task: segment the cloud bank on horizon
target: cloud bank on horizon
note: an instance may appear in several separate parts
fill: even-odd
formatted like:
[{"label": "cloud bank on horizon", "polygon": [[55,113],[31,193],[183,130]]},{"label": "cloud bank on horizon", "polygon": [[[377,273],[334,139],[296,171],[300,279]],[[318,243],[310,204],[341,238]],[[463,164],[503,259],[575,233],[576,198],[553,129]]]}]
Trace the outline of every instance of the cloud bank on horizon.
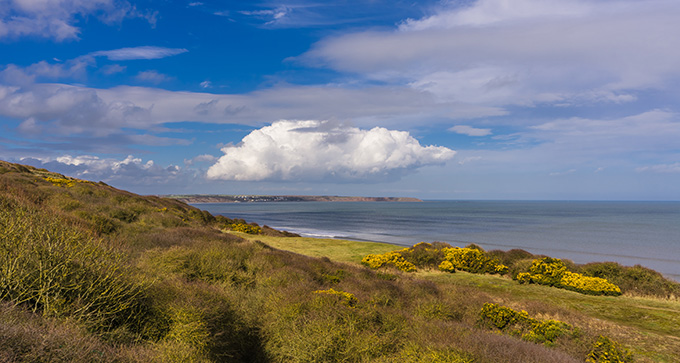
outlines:
[{"label": "cloud bank on horizon", "polygon": [[[358,0],[321,4],[303,0],[246,4],[231,1],[158,4],[144,1],[100,0],[85,3],[72,0],[31,1],[4,0],[0,9],[0,157],[13,160],[23,159],[116,181],[122,187],[140,188],[133,175],[166,175],[167,191],[191,184],[211,193],[233,188],[274,188],[277,180],[308,194],[332,184],[341,193],[347,182],[366,183],[366,194],[382,193],[386,184],[396,193],[438,198],[680,199],[679,149],[680,41],[680,5],[677,1],[483,0],[460,2],[424,1],[409,5],[380,0],[367,4]],[[113,167],[130,156],[134,161],[128,175]],[[214,36],[216,27],[231,37]]]}]

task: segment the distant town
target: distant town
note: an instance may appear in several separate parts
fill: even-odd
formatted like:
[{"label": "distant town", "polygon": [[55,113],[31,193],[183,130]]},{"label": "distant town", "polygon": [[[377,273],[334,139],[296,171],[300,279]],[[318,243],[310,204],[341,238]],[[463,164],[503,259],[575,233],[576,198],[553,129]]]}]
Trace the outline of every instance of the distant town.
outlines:
[{"label": "distant town", "polygon": [[258,195],[161,195],[164,197],[176,199],[188,203],[239,203],[262,202],[422,202],[422,200],[417,198],[403,197],[364,197],[342,196],[302,196],[298,195],[284,196]]}]

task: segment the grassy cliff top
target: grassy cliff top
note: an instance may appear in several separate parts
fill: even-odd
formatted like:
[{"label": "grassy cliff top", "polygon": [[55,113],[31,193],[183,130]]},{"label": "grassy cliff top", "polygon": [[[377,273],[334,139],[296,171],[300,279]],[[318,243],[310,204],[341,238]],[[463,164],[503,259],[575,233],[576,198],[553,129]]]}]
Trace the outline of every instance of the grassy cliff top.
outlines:
[{"label": "grassy cliff top", "polygon": [[[173,199],[136,195],[104,184],[77,179],[40,169],[0,161],[0,361],[139,362],[397,362],[566,362],[601,361],[606,348],[628,350],[633,356],[621,356],[620,361],[680,362],[680,304],[674,295],[645,297],[627,291],[623,296],[591,296],[539,285],[521,285],[507,277],[459,272],[451,274],[428,268],[409,274],[388,268],[372,270],[360,265],[361,256],[390,252],[395,246],[375,243],[301,238],[243,221],[215,216]],[[653,273],[637,269],[637,286],[662,284]],[[502,312],[516,320],[503,329],[488,324]],[[511,260],[521,253],[496,255]]]}]

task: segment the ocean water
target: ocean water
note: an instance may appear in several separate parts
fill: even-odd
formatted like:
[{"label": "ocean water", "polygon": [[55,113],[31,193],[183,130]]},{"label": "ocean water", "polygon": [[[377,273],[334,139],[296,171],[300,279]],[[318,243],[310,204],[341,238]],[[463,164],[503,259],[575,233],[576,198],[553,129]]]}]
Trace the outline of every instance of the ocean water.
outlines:
[{"label": "ocean water", "polygon": [[421,241],[440,241],[459,246],[475,243],[486,249],[504,249],[521,248],[532,253],[570,259],[577,263],[601,261],[615,261],[625,265],[639,264],[654,269],[675,280],[680,282],[680,202],[596,202],[532,201],[427,201],[423,202],[296,202],[195,204],[196,207],[231,218],[240,218],[307,236],[385,242],[407,247]]}]

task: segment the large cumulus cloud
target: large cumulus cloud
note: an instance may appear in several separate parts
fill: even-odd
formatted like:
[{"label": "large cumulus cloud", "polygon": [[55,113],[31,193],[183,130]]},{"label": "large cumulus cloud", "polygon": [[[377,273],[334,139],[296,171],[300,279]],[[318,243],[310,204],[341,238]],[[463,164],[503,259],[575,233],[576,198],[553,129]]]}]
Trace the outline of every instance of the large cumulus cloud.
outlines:
[{"label": "large cumulus cloud", "polygon": [[421,166],[444,163],[455,155],[455,151],[442,146],[423,146],[407,132],[386,129],[378,127],[368,130],[334,124],[321,121],[280,121],[254,131],[245,137],[239,145],[230,145],[223,148],[224,155],[206,172],[209,179],[238,180],[310,180],[361,181],[375,179],[389,179]]}]

